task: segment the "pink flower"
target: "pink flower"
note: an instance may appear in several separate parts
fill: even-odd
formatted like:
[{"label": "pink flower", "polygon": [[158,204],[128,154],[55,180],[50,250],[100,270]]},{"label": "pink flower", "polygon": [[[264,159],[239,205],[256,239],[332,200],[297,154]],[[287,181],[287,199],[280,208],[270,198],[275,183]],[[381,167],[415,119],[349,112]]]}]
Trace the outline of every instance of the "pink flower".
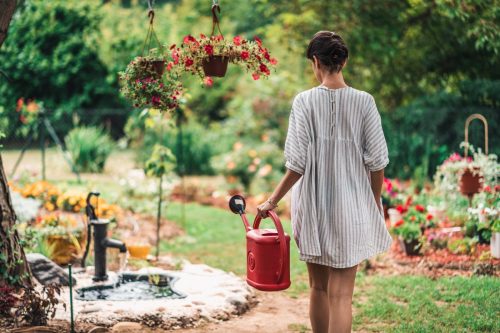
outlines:
[{"label": "pink flower", "polygon": [[277,65],[278,62],[276,58],[272,58],[271,57],[270,62],[272,65]]},{"label": "pink flower", "polygon": [[270,55],[266,49],[263,50],[264,58],[269,61],[270,59]]},{"label": "pink flower", "polygon": [[256,36],[255,35],[254,39],[257,43],[260,47],[262,44],[262,42],[260,38]]},{"label": "pink flower", "polygon": [[205,36],[202,32],[200,35],[200,39],[206,39],[206,34]]},{"label": "pink flower", "polygon": [[213,85],[213,80],[210,76],[206,76],[203,80],[204,85],[210,87]]},{"label": "pink flower", "polygon": [[179,56],[177,48],[176,51],[175,49],[172,53],[172,57],[174,60],[174,64],[178,64],[179,62]]},{"label": "pink flower", "polygon": [[194,61],[192,59],[188,58],[185,60],[184,66],[185,64],[185,67],[191,67],[189,66],[193,65]]},{"label": "pink flower", "polygon": [[253,73],[252,76],[253,80],[259,80],[260,76],[261,75],[257,73]]},{"label": "pink flower", "polygon": [[169,62],[167,65],[166,70],[167,68],[167,71],[173,70],[172,69],[174,65],[172,62]]},{"label": "pink flower", "polygon": [[405,222],[403,220],[399,220],[393,225],[396,227],[402,226],[401,225]]},{"label": "pink flower", "polygon": [[205,51],[208,55],[212,55],[213,53],[213,46],[211,45],[205,45],[204,49]]},{"label": "pink flower", "polygon": [[237,46],[241,45],[242,39],[242,37],[240,36],[235,36],[233,39],[233,43]]},{"label": "pink flower", "polygon": [[242,51],[240,55],[243,60],[245,60],[249,58],[249,52],[247,51]]}]

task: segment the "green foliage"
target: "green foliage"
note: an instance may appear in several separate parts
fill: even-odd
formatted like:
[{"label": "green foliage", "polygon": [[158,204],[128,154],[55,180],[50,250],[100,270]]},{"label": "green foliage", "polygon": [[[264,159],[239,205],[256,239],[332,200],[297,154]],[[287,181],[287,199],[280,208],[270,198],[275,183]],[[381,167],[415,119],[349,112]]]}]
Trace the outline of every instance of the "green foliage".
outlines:
[{"label": "green foliage", "polygon": [[65,138],[65,143],[71,155],[73,162],[78,170],[82,172],[102,172],[106,161],[114,148],[114,144],[110,137],[103,130],[96,127],[81,127],[71,130]]},{"label": "green foliage", "polygon": [[393,228],[392,230],[394,234],[399,236],[406,241],[409,242],[413,240],[418,240],[422,235],[421,228],[419,224],[417,223],[409,222],[405,221],[404,223]]},{"label": "green foliage", "polygon": [[474,252],[475,251],[475,247],[477,243],[477,239],[476,238],[464,237],[464,238],[449,240],[448,245],[447,247],[449,251],[455,254],[470,254]]},{"label": "green foliage", "polygon": [[0,105],[4,106],[9,119],[9,126],[2,129],[10,134],[21,124],[14,119],[15,105],[18,98],[23,97],[43,101],[58,131],[68,130],[71,123],[71,114],[75,109],[117,106],[117,92],[101,78],[106,76],[106,68],[99,58],[99,51],[97,47],[99,23],[101,18],[97,0],[85,1],[39,1],[29,0],[24,2],[15,16],[9,29],[9,36],[2,47],[0,62],[2,70],[8,74],[11,80],[8,84],[4,81],[0,86]]},{"label": "green foliage", "polygon": [[[213,155],[229,149],[227,139],[231,145],[231,137],[218,130],[208,129],[193,119],[179,126],[175,127],[172,121],[161,116],[145,112],[141,113],[135,112],[129,119],[125,128],[125,131],[132,147],[136,149],[137,155],[137,160],[140,165],[144,165],[145,162],[151,155],[154,145],[158,143],[170,149],[173,153],[177,161],[175,171],[179,174],[189,175],[206,174],[213,174],[213,170],[210,164],[210,160]],[[215,128],[219,128],[214,124]]]},{"label": "green foliage", "polygon": [[176,159],[171,150],[163,145],[156,144],[153,148],[151,156],[145,163],[145,171],[148,176],[152,176],[160,178],[168,173],[172,172],[176,164]]}]

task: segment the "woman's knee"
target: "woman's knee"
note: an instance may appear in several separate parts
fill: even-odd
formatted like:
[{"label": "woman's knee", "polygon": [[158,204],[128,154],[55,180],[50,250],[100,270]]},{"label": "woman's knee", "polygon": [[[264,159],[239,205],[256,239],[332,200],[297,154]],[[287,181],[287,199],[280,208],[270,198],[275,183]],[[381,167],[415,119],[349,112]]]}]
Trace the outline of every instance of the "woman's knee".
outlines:
[{"label": "woman's knee", "polygon": [[308,262],[309,282],[310,289],[314,291],[327,293],[328,289],[328,268],[324,266],[315,264],[309,264]]}]

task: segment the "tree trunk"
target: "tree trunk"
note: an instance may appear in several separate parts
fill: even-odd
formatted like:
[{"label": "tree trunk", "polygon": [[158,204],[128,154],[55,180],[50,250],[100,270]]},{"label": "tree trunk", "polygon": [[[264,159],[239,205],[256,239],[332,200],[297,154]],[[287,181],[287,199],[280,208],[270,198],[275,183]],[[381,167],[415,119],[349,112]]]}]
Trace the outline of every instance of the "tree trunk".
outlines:
[{"label": "tree trunk", "polygon": [[[7,179],[4,170],[1,155],[0,158],[0,284],[5,283],[12,285],[22,286],[31,285],[31,275],[27,261],[22,247],[19,241],[19,236],[14,227],[16,216],[12,206]],[[8,28],[16,7],[16,0],[0,0],[0,48],[7,36]]]}]

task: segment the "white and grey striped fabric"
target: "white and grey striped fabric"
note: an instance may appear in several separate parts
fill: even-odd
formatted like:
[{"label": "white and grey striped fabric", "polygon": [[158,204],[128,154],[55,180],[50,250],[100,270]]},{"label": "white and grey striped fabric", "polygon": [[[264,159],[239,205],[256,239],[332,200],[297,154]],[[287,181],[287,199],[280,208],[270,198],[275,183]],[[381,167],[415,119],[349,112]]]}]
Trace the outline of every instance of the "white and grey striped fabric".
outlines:
[{"label": "white and grey striped fabric", "polygon": [[370,185],[370,171],[382,170],[389,163],[388,152],[381,124],[381,120],[373,97],[369,94],[351,87],[332,89],[323,86],[319,86],[296,95],[294,100],[290,116],[285,148],[286,167],[303,175],[292,189],[292,223],[293,235],[299,248],[301,260],[338,268],[352,267],[363,260],[385,251],[390,247],[392,239],[386,227],[382,212],[378,209]]}]

